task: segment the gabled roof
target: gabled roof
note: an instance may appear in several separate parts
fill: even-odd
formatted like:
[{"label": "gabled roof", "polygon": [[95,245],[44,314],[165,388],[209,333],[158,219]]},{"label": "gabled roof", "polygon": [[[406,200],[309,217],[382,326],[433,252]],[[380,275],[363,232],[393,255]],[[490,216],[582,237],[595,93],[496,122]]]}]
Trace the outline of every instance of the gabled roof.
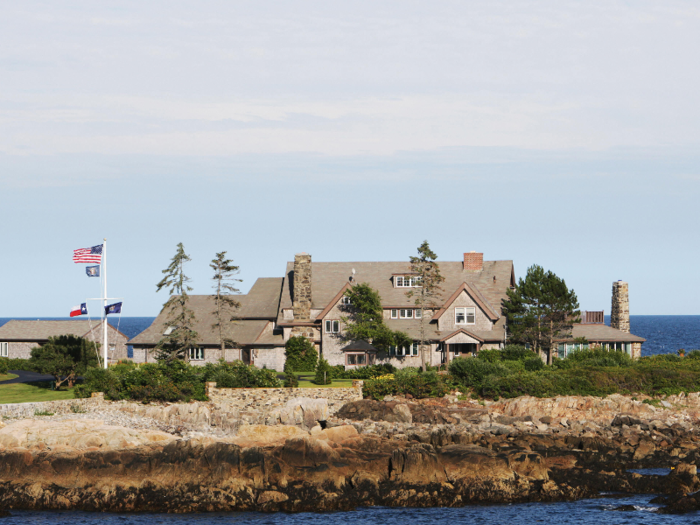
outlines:
[{"label": "gabled roof", "polygon": [[[404,332],[410,337],[415,340],[420,340],[421,334],[420,320],[386,319],[385,323],[392,330]],[[471,330],[470,333],[487,342],[496,343],[505,341],[505,329],[501,319],[494,325],[492,330]],[[426,323],[424,327],[426,339],[435,342],[442,340],[446,336],[448,332],[444,330],[438,330],[438,323]]]},{"label": "gabled roof", "polygon": [[[101,320],[80,320],[60,320],[56,321],[46,320],[38,320],[34,321],[26,320],[11,320],[4,324],[0,329],[0,340],[25,341],[32,342],[47,341],[49,337],[53,337],[63,335],[74,335],[80,337],[84,337],[92,330],[101,326]],[[127,336],[109,324],[109,330],[116,332],[128,340]]]},{"label": "gabled roof", "polygon": [[477,340],[482,344],[485,340],[474,332],[471,332],[463,328],[461,328],[440,339],[440,342],[444,342],[460,333],[463,333]]},{"label": "gabled roof", "polygon": [[[406,261],[400,262],[311,262],[311,275],[312,309],[323,310],[346,284],[350,283],[349,278],[355,268],[354,279],[351,284],[366,283],[379,292],[383,306],[390,305],[394,307],[414,307],[414,300],[409,298],[404,294],[411,288],[395,288],[392,277],[396,274],[403,275],[411,273],[410,263]],[[506,291],[511,285],[514,273],[512,261],[484,261],[482,271],[476,272],[463,270],[463,261],[443,261],[438,263],[441,274],[445,279],[442,286],[446,291],[437,301],[441,303],[447,299],[450,292],[465,282],[476,288],[491,308],[500,311],[501,301],[507,297]],[[281,309],[292,309],[294,262],[287,263],[281,297],[279,323],[285,322],[281,313]]]},{"label": "gabled roof", "polygon": [[353,286],[349,283],[346,283],[340,291],[328,304],[321,313],[316,316],[317,321],[323,319],[329,312],[338,302],[348,289],[349,289]]},{"label": "gabled roof", "polygon": [[441,309],[436,312],[432,319],[433,320],[438,320],[458,297],[462,292],[466,292],[478,305],[491,321],[497,321],[501,316],[495,312],[493,308],[475,286],[471,286],[464,281],[456,290],[444,304]]}]

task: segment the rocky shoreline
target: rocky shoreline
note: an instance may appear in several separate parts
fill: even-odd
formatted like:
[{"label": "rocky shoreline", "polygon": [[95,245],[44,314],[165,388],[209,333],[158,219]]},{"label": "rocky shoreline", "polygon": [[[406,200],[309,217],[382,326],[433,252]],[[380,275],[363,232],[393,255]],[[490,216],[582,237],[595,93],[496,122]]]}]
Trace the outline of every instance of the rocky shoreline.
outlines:
[{"label": "rocky shoreline", "polygon": [[[420,507],[572,500],[613,492],[658,494],[657,502],[667,505],[661,512],[682,512],[699,509],[698,480],[700,399],[693,395],[668,399],[665,406],[653,406],[625,396],[612,396],[603,399],[579,397],[548,399],[523,398],[485,405],[452,398],[417,402],[403,399],[352,401],[320,424],[303,417],[298,425],[238,425],[228,433],[221,423],[202,425],[203,406],[178,407],[176,412],[193,414],[193,420],[172,421],[173,407],[147,407],[148,415],[112,405],[82,414],[10,420],[0,430],[0,509],[189,512],[241,510],[274,511],[329,511],[376,505]],[[672,468],[669,475],[643,475],[633,469]]]}]

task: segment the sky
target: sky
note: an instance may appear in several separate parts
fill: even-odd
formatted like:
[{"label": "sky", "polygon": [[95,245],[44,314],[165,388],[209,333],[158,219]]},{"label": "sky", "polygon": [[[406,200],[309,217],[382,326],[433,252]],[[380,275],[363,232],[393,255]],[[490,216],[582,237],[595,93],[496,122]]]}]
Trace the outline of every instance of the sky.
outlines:
[{"label": "sky", "polygon": [[222,250],[240,266],[240,290],[245,293],[258,277],[279,277],[296,252],[310,252],[314,261],[406,261],[426,239],[441,260],[461,260],[465,251],[483,252],[485,260],[513,260],[518,278],[534,263],[554,272],[576,291],[582,310],[609,310],[612,281],[629,281],[631,314],[700,314],[699,242],[700,154],[700,5],[692,1],[537,0],[525,1],[222,1],[26,1],[0,3],[0,317],[66,317],[72,306],[99,295],[99,280],[86,277],[83,266],[72,263],[72,250],[107,242],[108,296],[122,299],[124,316],[156,316],[167,297],[155,288],[181,241],[192,260],[185,268],[195,294],[212,293],[210,261]]}]

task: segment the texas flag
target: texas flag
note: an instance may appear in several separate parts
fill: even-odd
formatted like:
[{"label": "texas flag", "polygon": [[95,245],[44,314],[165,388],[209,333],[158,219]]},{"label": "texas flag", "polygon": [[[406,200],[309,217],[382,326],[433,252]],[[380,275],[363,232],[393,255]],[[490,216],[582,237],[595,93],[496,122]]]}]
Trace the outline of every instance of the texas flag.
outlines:
[{"label": "texas flag", "polygon": [[70,313],[70,317],[73,317],[83,315],[87,315],[87,307],[86,303],[83,303],[79,306],[77,306],[73,307]]}]

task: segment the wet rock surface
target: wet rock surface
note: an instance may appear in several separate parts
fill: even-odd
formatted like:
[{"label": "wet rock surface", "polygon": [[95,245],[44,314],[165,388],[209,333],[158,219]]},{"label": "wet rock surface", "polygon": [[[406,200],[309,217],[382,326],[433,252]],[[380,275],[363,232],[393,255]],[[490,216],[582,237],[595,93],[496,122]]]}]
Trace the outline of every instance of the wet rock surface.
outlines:
[{"label": "wet rock surface", "polygon": [[[521,399],[483,405],[451,399],[420,401],[396,399],[380,402],[367,400],[348,403],[321,428],[308,414],[326,417],[322,404],[290,409],[287,414],[296,425],[202,424],[208,409],[210,422],[216,409],[193,404],[170,407],[145,407],[142,420],[137,414],[120,412],[96,422],[93,414],[5,422],[0,436],[0,509],[64,509],[179,512],[229,510],[294,511],[346,510],[369,505],[429,507],[490,503],[571,500],[611,492],[660,494],[667,513],[699,510],[697,465],[699,458],[698,408],[693,399],[677,399],[670,409],[655,407],[625,397],[602,398]],[[162,426],[148,427],[146,421],[164,421],[156,411],[177,416],[181,425],[191,424],[190,430],[164,434]],[[669,475],[643,475],[630,469],[674,468]],[[191,413],[194,424],[182,416]]]}]

